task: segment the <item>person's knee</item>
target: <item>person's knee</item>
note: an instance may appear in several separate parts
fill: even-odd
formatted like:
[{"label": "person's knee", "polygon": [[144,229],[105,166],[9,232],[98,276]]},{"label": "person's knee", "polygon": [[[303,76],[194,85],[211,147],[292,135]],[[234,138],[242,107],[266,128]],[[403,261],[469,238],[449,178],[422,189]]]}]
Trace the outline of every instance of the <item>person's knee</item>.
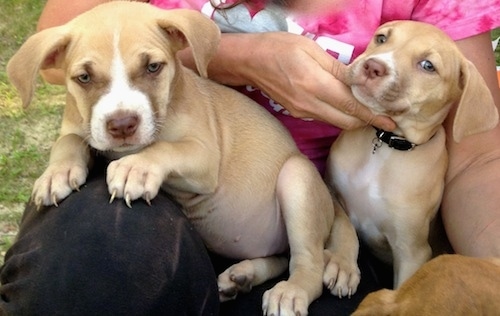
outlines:
[{"label": "person's knee", "polygon": [[0,275],[2,285],[0,289],[1,299],[0,306],[10,314],[52,313],[58,310],[71,314],[166,314],[182,314],[189,309],[189,314],[216,314],[218,309],[218,299],[215,274],[202,242],[178,206],[166,194],[160,194],[153,202],[153,207],[141,201],[135,201],[131,210],[119,199],[110,205],[104,178],[100,176],[89,180],[86,186],[71,195],[57,207],[51,207],[38,211],[31,204],[26,208],[17,241],[7,253]]}]

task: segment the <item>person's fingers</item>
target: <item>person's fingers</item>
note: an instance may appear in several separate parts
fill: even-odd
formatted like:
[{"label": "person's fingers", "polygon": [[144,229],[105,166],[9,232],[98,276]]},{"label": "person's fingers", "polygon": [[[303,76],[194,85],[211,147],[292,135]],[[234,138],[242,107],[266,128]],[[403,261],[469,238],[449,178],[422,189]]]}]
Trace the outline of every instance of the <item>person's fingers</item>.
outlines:
[{"label": "person's fingers", "polygon": [[[376,116],[366,107],[355,99],[348,84],[348,67],[334,58],[311,40],[300,36],[293,39],[292,51],[290,47],[291,41],[284,41],[288,53],[285,58],[272,59],[277,57],[274,51],[271,59],[265,59],[274,62],[266,63],[267,67],[254,73],[250,72],[250,76],[259,88],[272,98],[276,102],[285,107],[292,116],[300,118],[310,118],[328,123],[344,129],[352,129],[370,124],[386,130],[391,130],[395,129],[395,123],[387,117]],[[267,33],[265,40],[269,40],[269,35],[274,39],[285,39],[290,40],[288,32],[275,38],[278,34]]]},{"label": "person's fingers", "polygon": [[334,58],[331,58],[330,64],[331,64],[329,68],[323,68],[326,69],[330,69],[330,72],[334,77],[347,86],[351,86],[351,81],[349,78],[348,73],[348,69],[347,65],[344,64]]},{"label": "person's fingers", "polygon": [[329,71],[329,74],[333,76],[337,81],[328,81],[330,86],[322,89],[325,94],[318,97],[332,108],[337,108],[339,111],[324,109],[322,119],[327,122],[338,126],[345,129],[352,129],[364,125],[373,125],[379,128],[390,131],[395,129],[396,125],[394,121],[387,117],[379,115],[375,115],[365,106],[355,99],[351,92],[349,87],[352,83],[351,79],[348,75],[348,66],[334,58],[325,52],[324,54],[318,54],[314,56],[317,61],[325,71]]},{"label": "person's fingers", "polygon": [[332,57],[331,55],[324,51],[322,53],[313,55],[309,53],[310,57],[316,60],[323,69],[328,72],[332,75],[338,80],[344,84],[348,86],[350,85],[350,81],[347,74],[347,66],[338,60]]},{"label": "person's fingers", "polygon": [[349,130],[366,125],[366,123],[358,118],[347,114],[343,112],[337,108],[326,102],[324,102],[318,99],[318,101],[315,105],[316,111],[314,119],[320,120],[327,123],[334,125],[340,128]]},{"label": "person's fingers", "polygon": [[391,131],[395,130],[397,126],[395,122],[391,119],[389,117],[380,115],[376,115],[371,122],[368,122],[368,124],[382,129],[387,131]]},{"label": "person's fingers", "polygon": [[320,80],[324,86],[320,90],[319,99],[324,104],[321,108],[318,104],[318,110],[322,109],[322,120],[344,129],[352,129],[366,125],[374,125],[385,130],[392,130],[396,127],[394,122],[390,118],[383,116],[378,116],[357,100],[351,93],[350,87],[339,81],[337,77],[333,78],[328,73],[325,80]]}]

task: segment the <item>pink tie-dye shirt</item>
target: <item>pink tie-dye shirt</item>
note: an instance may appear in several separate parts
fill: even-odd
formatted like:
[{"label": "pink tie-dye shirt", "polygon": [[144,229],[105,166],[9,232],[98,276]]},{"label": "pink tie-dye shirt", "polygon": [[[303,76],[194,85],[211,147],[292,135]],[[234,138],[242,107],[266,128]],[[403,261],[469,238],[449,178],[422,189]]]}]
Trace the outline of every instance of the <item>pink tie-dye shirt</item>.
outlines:
[{"label": "pink tie-dye shirt", "polygon": [[[289,15],[282,8],[275,5],[264,5],[262,1],[253,1],[254,5],[244,4],[221,13],[213,8],[208,0],[151,0],[150,3],[163,9],[187,8],[198,10],[210,17],[217,23],[223,32],[251,32],[286,31],[310,37],[334,57],[347,64],[363,52],[377,27],[386,22],[394,20],[415,20],[430,23],[440,28],[455,40],[461,39],[487,31],[500,26],[500,0],[358,0],[339,0],[335,10],[312,16]],[[252,98],[267,109],[289,129],[300,150],[312,160],[321,172],[323,172],[330,146],[340,132],[339,128],[317,121],[294,118],[280,105],[271,99],[263,92],[250,86],[237,88],[238,90]],[[226,0],[225,3],[231,3],[231,0]]]}]

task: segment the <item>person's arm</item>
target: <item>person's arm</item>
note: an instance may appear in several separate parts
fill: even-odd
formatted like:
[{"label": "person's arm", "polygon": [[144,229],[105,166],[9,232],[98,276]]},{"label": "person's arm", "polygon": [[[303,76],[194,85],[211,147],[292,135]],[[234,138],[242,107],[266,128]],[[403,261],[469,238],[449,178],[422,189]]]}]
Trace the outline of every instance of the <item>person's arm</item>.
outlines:
[{"label": "person's arm", "polygon": [[[86,0],[82,1],[64,0],[48,0],[45,5],[38,21],[37,27],[37,31],[39,31],[64,24],[80,14],[100,4],[111,1],[112,0]],[[50,83],[64,85],[64,73],[59,69],[45,69],[40,72],[45,81]],[[148,2],[148,0],[137,0],[135,1]]]},{"label": "person's arm", "polygon": [[[459,143],[452,142],[451,131],[453,114],[445,122],[449,137],[448,146],[450,162],[442,207],[443,221],[450,241],[456,252],[473,256],[500,256],[500,125],[491,131],[467,137]],[[500,93],[495,69],[495,59],[491,47],[491,38],[488,32],[456,42],[460,49],[469,60],[474,63],[486,81],[492,93],[498,109],[500,109]]]},{"label": "person's arm", "polygon": [[[303,118],[312,118],[327,122],[344,129],[350,129],[369,124],[388,130],[395,129],[395,123],[387,117],[375,116],[364,106],[354,99],[349,88],[344,83],[346,66],[325,52],[317,43],[307,37],[284,32],[267,32],[265,33],[243,33],[223,34],[217,55],[211,61],[209,67],[209,77],[218,82],[232,86],[251,85],[260,89],[288,110],[293,116]],[[194,62],[188,51],[183,51],[181,57],[185,65],[194,69]]]}]

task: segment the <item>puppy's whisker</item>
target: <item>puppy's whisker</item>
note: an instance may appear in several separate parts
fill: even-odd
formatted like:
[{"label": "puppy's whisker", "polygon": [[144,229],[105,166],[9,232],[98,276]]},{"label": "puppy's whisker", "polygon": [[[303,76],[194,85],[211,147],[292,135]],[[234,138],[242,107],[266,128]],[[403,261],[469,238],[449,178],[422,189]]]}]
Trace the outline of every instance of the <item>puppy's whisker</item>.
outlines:
[{"label": "puppy's whisker", "polygon": [[91,137],[91,127],[90,123],[88,123],[83,126],[84,133],[83,142],[85,142],[85,144],[88,144],[88,141]]},{"label": "puppy's whisker", "polygon": [[166,120],[163,118],[157,118],[155,121],[154,136],[155,138],[160,134],[164,127]]}]

